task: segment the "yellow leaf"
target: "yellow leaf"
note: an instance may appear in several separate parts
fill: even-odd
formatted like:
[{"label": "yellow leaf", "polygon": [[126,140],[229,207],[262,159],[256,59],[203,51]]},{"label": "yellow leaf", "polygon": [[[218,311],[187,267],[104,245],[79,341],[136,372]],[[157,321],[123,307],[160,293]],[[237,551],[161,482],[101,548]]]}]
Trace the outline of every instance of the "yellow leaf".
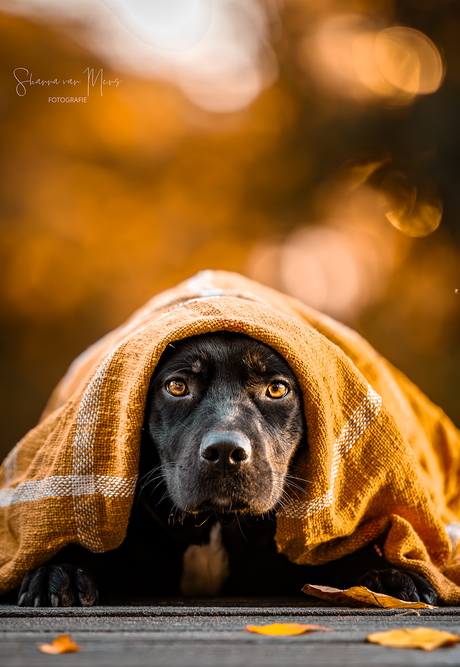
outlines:
[{"label": "yellow leaf", "polygon": [[76,652],[80,651],[80,647],[72,640],[71,641],[70,635],[60,635],[50,644],[39,644],[38,647],[41,652],[49,654],[58,654],[63,653]]},{"label": "yellow leaf", "polygon": [[296,635],[320,630],[327,631],[331,631],[331,629],[318,625],[291,623],[275,623],[261,626],[255,625],[247,625],[245,630],[256,633],[267,635]]},{"label": "yellow leaf", "polygon": [[303,593],[343,606],[358,608],[374,607],[383,608],[395,608],[408,609],[412,608],[433,609],[437,607],[421,602],[415,602],[405,601],[387,595],[374,592],[363,586],[357,586],[344,590],[325,586],[321,586],[306,584],[302,589]]},{"label": "yellow leaf", "polygon": [[430,651],[443,646],[452,646],[456,644],[458,640],[458,635],[423,627],[416,628],[403,628],[384,632],[374,633],[367,636],[369,642],[376,643],[387,646],[402,648],[420,648],[427,651]]}]

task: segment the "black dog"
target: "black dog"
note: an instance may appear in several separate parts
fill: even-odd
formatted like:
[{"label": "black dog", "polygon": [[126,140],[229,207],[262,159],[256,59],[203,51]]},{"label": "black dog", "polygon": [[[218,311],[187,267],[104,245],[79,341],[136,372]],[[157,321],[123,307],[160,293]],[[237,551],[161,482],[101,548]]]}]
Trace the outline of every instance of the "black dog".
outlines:
[{"label": "black dog", "polygon": [[102,596],[122,596],[179,594],[196,595],[294,595],[308,582],[345,587],[360,582],[374,590],[405,599],[436,603],[436,592],[419,575],[392,569],[372,545],[331,564],[315,568],[293,564],[275,549],[275,510],[283,504],[288,486],[299,494],[305,494],[305,481],[296,475],[296,451],[306,444],[306,428],[300,386],[286,361],[271,348],[242,334],[216,333],[193,337],[169,346],[154,373],[148,399],[141,450],[139,483],[126,538],[118,550],[95,555],[74,544],[64,549],[47,565],[25,575],[19,594],[19,606],[91,605],[98,599],[95,579]]}]

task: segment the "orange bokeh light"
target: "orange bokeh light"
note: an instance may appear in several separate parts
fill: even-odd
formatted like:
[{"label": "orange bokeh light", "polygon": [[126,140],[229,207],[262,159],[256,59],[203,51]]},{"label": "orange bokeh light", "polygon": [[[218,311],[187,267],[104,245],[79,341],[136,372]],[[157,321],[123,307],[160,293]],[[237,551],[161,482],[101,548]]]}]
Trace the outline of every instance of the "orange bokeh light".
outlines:
[{"label": "orange bokeh light", "polygon": [[444,67],[439,51],[432,41],[420,31],[402,26],[380,28],[366,16],[350,15],[331,15],[318,23],[312,35],[303,40],[300,54],[303,65],[321,86],[336,94],[364,101],[387,99],[392,102],[409,103],[416,95],[432,93],[438,89],[444,77]]}]

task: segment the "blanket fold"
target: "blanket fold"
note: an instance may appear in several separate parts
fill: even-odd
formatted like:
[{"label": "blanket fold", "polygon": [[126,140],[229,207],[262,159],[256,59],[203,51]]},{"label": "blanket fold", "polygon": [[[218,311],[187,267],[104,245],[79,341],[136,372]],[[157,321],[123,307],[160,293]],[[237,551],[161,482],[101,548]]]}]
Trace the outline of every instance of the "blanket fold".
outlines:
[{"label": "blanket fold", "polygon": [[313,565],[337,559],[360,548],[386,531],[384,555],[391,564],[418,572],[432,583],[444,603],[460,604],[460,562],[451,560],[452,544],[444,525],[460,522],[460,433],[445,414],[355,332],[289,297],[236,274],[206,271],[153,298],[123,325],[100,340],[75,361],[51,397],[41,422],[18,443],[0,467],[0,594],[18,585],[26,571],[42,564],[68,543],[77,543],[97,553],[119,547],[126,533],[137,477],[141,432],[149,382],[162,352],[170,342],[213,331],[242,332],[273,347],[288,361],[302,388],[309,444],[300,454],[296,475],[305,479],[304,491],[287,488],[287,496],[277,514],[277,548],[294,562]]}]

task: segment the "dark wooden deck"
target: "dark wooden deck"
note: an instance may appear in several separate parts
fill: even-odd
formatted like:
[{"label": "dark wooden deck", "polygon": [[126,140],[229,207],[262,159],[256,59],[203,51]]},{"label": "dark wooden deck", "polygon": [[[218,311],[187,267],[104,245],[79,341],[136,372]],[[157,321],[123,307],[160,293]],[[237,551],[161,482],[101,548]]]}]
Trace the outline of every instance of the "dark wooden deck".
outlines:
[{"label": "dark wooden deck", "polygon": [[[90,667],[145,667],[225,667],[248,666],[264,667],[346,665],[361,666],[460,665],[460,645],[431,652],[381,647],[366,642],[366,634],[401,627],[427,626],[460,634],[460,608],[443,608],[420,612],[420,616],[395,610],[357,610],[320,605],[311,597],[304,600],[272,599],[158,600],[124,606],[117,605],[88,608],[37,609],[0,605],[0,665],[33,667],[55,665]],[[275,622],[302,622],[323,625],[334,630],[290,637],[267,637],[245,632],[246,624],[261,624]],[[71,634],[81,648],[79,653],[52,656],[40,653],[36,644],[50,642],[59,634]]]}]

